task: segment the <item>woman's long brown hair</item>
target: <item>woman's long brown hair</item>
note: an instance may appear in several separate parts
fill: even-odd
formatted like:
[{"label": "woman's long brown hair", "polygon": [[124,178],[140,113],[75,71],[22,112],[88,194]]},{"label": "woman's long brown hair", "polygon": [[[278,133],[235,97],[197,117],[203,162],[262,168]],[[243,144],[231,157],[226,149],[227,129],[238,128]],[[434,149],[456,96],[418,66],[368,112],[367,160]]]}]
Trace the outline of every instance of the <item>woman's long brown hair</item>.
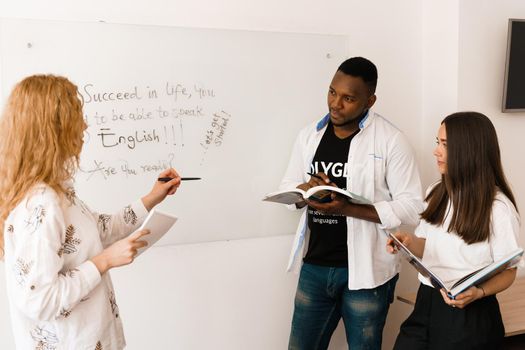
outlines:
[{"label": "woman's long brown hair", "polygon": [[468,244],[485,241],[490,238],[490,226],[492,207],[496,193],[499,189],[517,208],[514,196],[507,182],[502,168],[500,152],[496,131],[488,116],[475,112],[459,112],[447,116],[442,122],[446,128],[447,150],[447,171],[442,176],[441,182],[432,189],[426,198],[428,205],[421,217],[428,222],[437,225],[443,225],[447,215],[448,205],[450,200],[453,210],[447,232],[455,232]]}]

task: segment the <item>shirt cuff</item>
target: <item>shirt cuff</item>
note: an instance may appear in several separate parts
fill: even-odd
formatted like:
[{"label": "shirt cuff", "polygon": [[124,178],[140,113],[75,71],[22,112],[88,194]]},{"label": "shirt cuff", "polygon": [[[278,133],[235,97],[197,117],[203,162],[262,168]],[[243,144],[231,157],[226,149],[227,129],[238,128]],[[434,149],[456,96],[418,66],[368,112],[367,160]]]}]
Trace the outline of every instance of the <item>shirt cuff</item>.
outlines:
[{"label": "shirt cuff", "polygon": [[143,222],[148,214],[148,211],[144,205],[141,199],[139,199],[132,203],[131,206],[132,209],[137,216],[138,222]]},{"label": "shirt cuff", "polygon": [[378,225],[382,229],[392,229],[401,226],[401,220],[396,216],[388,202],[382,201],[373,204],[378,214],[381,224]]},{"label": "shirt cuff", "polygon": [[94,263],[90,259],[77,267],[80,272],[81,276],[83,276],[89,290],[91,291],[100,283],[101,279],[101,275]]}]

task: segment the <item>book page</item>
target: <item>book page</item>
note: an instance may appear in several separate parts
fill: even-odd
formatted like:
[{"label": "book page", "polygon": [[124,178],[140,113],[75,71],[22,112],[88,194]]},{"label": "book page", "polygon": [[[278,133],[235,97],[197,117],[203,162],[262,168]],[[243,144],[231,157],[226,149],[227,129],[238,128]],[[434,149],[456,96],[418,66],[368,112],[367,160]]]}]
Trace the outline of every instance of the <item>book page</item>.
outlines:
[{"label": "book page", "polygon": [[335,192],[342,195],[347,197],[349,201],[358,204],[372,204],[371,201],[361,196],[341,188],[333,186],[325,185],[316,186],[311,188],[306,192],[305,197],[322,202],[329,201],[331,192]]},{"label": "book page", "polygon": [[304,191],[300,189],[296,188],[291,190],[278,191],[267,194],[262,200],[265,201],[274,202],[288,205],[300,202],[304,200]]},{"label": "book page", "polygon": [[137,231],[141,230],[146,229],[150,230],[150,234],[144,236],[139,239],[144,240],[148,242],[148,245],[139,249],[136,258],[140,255],[146,250],[152,246],[161,238],[165,235],[174,224],[177,220],[177,218],[170,214],[159,211],[153,208],[149,213],[142,225],[141,225]]}]

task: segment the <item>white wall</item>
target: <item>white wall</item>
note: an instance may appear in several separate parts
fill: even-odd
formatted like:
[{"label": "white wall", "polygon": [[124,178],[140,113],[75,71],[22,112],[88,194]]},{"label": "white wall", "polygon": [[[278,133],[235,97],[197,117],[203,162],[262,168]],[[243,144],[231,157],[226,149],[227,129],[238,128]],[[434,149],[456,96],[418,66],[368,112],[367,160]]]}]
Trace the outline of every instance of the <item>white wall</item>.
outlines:
[{"label": "white wall", "polygon": [[457,111],[458,99],[457,95],[458,67],[458,46],[459,32],[458,17],[459,13],[458,0],[446,0],[442,1],[425,1],[423,9],[423,69],[422,73],[423,91],[423,108],[421,118],[421,134],[419,152],[419,165],[424,189],[439,177],[435,166],[435,160],[432,154],[435,144],[435,137],[441,120],[447,115]]},{"label": "white wall", "polygon": [[[523,134],[525,130],[525,112],[515,113],[501,113],[507,38],[508,18],[525,18],[525,2],[518,0],[503,0],[496,2],[488,0],[469,0],[460,2],[459,20],[460,26],[459,75],[458,88],[458,104],[460,110],[477,110],[489,116],[497,129],[505,171],[515,195],[522,218],[525,211],[525,167],[523,160]],[[521,227],[521,244],[525,245],[525,225]]]},{"label": "white wall", "polygon": [[[525,119],[499,113],[506,37],[506,17],[525,17],[525,3],[521,0],[446,0],[440,1],[424,0],[380,1],[336,0],[329,3],[309,0],[277,1],[208,0],[191,2],[154,0],[146,2],[136,0],[92,1],[83,6],[66,0],[42,1],[30,0],[13,2],[0,0],[0,17],[9,18],[57,19],[75,21],[104,20],[108,22],[313,33],[344,34],[350,37],[350,55],[364,55],[376,63],[380,71],[377,110],[390,118],[404,130],[416,150],[425,187],[435,178],[434,161],[431,154],[436,130],[441,119],[458,108],[479,110],[491,116],[498,129],[507,173],[517,195],[521,211],[525,211],[525,195],[518,141]],[[154,248],[131,266],[114,271],[113,276],[130,349],[274,349],[286,348],[297,276],[284,273],[291,236],[277,237]],[[401,322],[410,312],[410,307],[395,301],[388,318],[383,349],[390,349]],[[3,286],[0,290],[0,349],[13,349],[7,313]],[[398,286],[398,291],[416,289],[415,272],[406,267]],[[346,349],[343,331],[339,327],[329,349]],[[161,274],[151,273],[160,266]],[[325,103],[325,97],[320,95],[320,103]]]}]

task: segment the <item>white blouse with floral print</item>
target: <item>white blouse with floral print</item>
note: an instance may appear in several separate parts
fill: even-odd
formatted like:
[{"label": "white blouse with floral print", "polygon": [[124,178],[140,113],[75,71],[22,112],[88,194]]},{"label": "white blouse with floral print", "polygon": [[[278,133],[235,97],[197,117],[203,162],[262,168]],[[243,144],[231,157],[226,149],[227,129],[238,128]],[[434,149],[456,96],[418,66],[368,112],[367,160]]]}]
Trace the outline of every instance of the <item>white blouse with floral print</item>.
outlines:
[{"label": "white blouse with floral print", "polygon": [[47,185],[38,185],[12,210],[5,223],[5,263],[8,294],[15,342],[18,349],[56,350],[60,349],[91,350],[124,349],[125,341],[121,321],[109,272],[101,275],[90,259],[102,252],[105,247],[136,230],[148,212],[140,200],[124,208],[114,215],[97,214],[91,211],[76,195],[71,183],[66,183],[67,196],[60,196]]}]

